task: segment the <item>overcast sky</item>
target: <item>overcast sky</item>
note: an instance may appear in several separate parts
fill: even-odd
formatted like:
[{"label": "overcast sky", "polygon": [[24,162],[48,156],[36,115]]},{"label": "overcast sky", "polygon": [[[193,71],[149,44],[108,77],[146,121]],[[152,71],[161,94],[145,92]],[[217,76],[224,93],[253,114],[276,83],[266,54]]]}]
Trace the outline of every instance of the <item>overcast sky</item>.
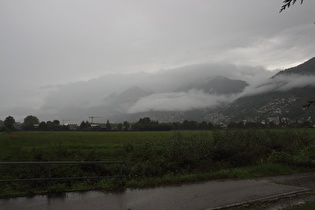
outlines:
[{"label": "overcast sky", "polygon": [[[74,0],[0,0],[0,6],[0,111],[0,119],[4,120],[8,115],[15,116],[30,115],[29,110],[40,109],[56,88],[82,81],[94,81],[109,74],[154,73],[187,66],[208,63],[226,63],[236,65],[259,67],[272,71],[297,65],[315,56],[315,1],[307,0],[301,5],[297,4],[279,14],[282,0],[241,0],[235,1],[225,0]],[[69,96],[75,92],[69,91]]]}]

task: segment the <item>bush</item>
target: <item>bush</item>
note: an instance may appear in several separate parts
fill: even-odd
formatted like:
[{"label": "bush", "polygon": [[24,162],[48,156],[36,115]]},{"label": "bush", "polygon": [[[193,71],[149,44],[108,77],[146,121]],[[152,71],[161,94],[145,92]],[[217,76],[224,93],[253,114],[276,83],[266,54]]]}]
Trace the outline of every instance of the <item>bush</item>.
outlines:
[{"label": "bush", "polygon": [[264,137],[266,146],[272,151],[282,152],[282,151],[290,154],[294,154],[298,152],[300,150],[308,146],[313,142],[308,134],[308,133],[295,130],[289,130],[281,131],[277,130],[275,131],[267,130],[263,133]]},{"label": "bush", "polygon": [[[205,132],[193,133],[189,134],[177,131],[169,138],[162,142],[156,141],[148,141],[141,145],[125,145],[124,149],[128,154],[128,159],[129,165],[132,165],[131,170],[131,175],[136,177],[143,176],[147,177],[154,176],[161,176],[169,173],[180,174],[200,171],[204,172],[221,168],[238,167],[248,166],[261,163],[267,160],[270,162],[288,164],[294,162],[295,164],[310,165],[310,161],[304,161],[305,157],[298,153],[303,149],[308,148],[304,151],[314,155],[312,147],[306,147],[311,144],[310,138],[304,133],[292,131],[283,132],[278,130],[271,131],[267,130],[221,130],[214,131],[212,136]],[[291,156],[295,154],[300,156]]]},{"label": "bush", "polygon": [[274,151],[270,156],[268,160],[269,162],[274,163],[278,163],[288,165],[297,166],[310,167],[314,167],[315,165],[315,160],[313,159],[309,156],[302,152],[298,154],[294,155],[289,154],[285,152],[278,152]]},{"label": "bush", "polygon": [[266,153],[268,153],[268,149],[263,143],[264,139],[263,139],[260,131],[254,130],[229,130],[225,131],[216,131],[213,136],[214,142],[214,161],[226,162],[230,164],[235,167],[244,166],[250,165],[255,163],[266,157]]},{"label": "bush", "polygon": [[128,145],[125,149],[132,152],[129,153],[129,165],[134,165],[131,169],[131,176],[159,176],[168,173],[182,173],[194,170],[207,170],[212,160],[212,139],[207,134],[189,135],[184,136],[181,132],[174,132],[170,139],[159,142],[148,141],[141,146],[136,147]]},{"label": "bush", "polygon": [[251,165],[266,159],[274,152],[278,152],[280,153],[275,153],[273,158],[277,158],[279,154],[296,154],[311,144],[311,140],[306,132],[300,132],[292,130],[291,131],[267,130],[228,130],[224,131],[216,131],[213,133],[214,149],[214,161],[226,162],[235,167]]}]

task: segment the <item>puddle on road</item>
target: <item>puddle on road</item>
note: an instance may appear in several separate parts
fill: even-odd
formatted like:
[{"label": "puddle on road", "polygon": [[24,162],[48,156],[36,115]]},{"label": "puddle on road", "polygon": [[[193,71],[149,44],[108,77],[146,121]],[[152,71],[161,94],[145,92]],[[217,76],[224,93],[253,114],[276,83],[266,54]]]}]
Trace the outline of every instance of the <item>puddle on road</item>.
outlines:
[{"label": "puddle on road", "polygon": [[31,197],[20,197],[16,198],[0,199],[0,210],[6,210],[15,209],[13,210],[26,209],[38,210],[47,209],[51,210],[58,209],[65,209],[70,210],[75,209],[79,210],[90,209],[123,209],[122,201],[126,192],[112,193],[97,191],[90,191],[86,192],[75,192],[56,194],[42,195],[38,195]]},{"label": "puddle on road", "polygon": [[304,188],[282,185],[277,184],[262,180],[228,180],[224,181],[216,181],[194,184],[190,184],[179,186],[173,186],[144,189],[127,189],[126,191],[113,193],[97,191],[79,192],[68,193],[53,195],[40,195],[32,197],[25,197],[6,199],[0,199],[0,210],[23,210],[27,209],[36,210],[58,210],[62,209],[73,210],[89,210],[100,209],[104,210],[151,209],[162,209],[166,210],[171,209],[203,209],[231,204],[253,200],[264,197],[275,196],[280,194],[303,191]]}]

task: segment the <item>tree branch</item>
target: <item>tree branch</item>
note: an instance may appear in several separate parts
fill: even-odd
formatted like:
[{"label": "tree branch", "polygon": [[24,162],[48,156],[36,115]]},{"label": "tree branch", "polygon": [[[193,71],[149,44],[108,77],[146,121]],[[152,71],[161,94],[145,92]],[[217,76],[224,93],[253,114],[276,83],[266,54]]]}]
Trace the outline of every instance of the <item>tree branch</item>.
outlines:
[{"label": "tree branch", "polygon": [[[291,5],[292,3],[292,5],[296,3],[296,0],[283,0],[283,4],[281,8],[279,13],[280,13],[287,8],[289,8]],[[300,0],[301,3],[299,4],[303,4],[303,1],[305,0]]]}]

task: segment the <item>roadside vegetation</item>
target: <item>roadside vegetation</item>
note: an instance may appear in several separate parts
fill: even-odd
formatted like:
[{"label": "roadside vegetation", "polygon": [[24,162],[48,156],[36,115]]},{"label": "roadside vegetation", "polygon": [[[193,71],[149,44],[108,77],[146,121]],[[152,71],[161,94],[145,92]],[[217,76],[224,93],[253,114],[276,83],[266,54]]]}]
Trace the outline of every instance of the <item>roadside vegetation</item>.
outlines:
[{"label": "roadside vegetation", "polygon": [[311,201],[313,202],[308,202],[304,204],[290,208],[288,209],[291,210],[314,210],[315,208],[315,201]]},{"label": "roadside vegetation", "polygon": [[[37,161],[125,161],[127,167],[123,172],[127,175],[123,180],[112,179],[77,181],[59,181],[49,183],[41,182],[26,183],[22,182],[0,183],[0,197],[42,193],[97,189],[102,190],[114,190],[123,187],[145,187],[201,181],[226,178],[248,178],[311,171],[315,169],[315,129],[309,129],[245,129],[240,130],[187,131],[133,132],[24,132],[0,133],[0,162]],[[59,165],[51,167],[52,177],[67,177],[116,175],[120,173],[120,169],[114,166],[94,165],[90,166],[64,165]],[[8,166],[2,165],[0,169],[0,180],[9,179],[47,178],[48,167],[42,166]]]}]

